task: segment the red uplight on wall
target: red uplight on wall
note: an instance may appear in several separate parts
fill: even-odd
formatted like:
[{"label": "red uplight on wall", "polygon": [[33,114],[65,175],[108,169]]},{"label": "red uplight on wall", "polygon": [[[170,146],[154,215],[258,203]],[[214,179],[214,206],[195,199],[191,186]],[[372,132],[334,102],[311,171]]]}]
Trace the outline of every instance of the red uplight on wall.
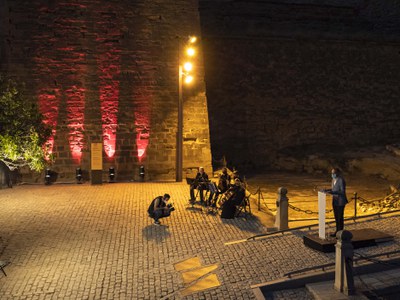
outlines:
[{"label": "red uplight on wall", "polygon": [[[81,43],[86,27],[85,20],[81,14],[87,10],[86,6],[66,1],[57,3],[47,3],[43,2],[37,5],[38,10],[35,17],[39,25],[44,30],[34,31],[38,33],[30,37],[30,42],[35,45],[34,59],[37,67],[32,74],[32,80],[38,81],[38,100],[40,109],[44,116],[44,122],[52,127],[52,135],[44,146],[49,154],[53,153],[56,141],[61,143],[56,150],[60,152],[67,151],[64,147],[67,138],[71,157],[76,163],[80,163],[84,141],[84,125],[85,91],[82,82],[82,77],[86,72],[86,52],[82,47]],[[62,117],[64,122],[57,124],[60,112],[64,113]],[[71,15],[70,11],[78,11]],[[56,134],[61,136],[57,139]]]},{"label": "red uplight on wall", "polygon": [[113,128],[110,124],[106,125],[103,124],[103,143],[105,152],[107,156],[107,157],[111,158],[113,157],[115,153],[116,137],[116,133],[115,128]]},{"label": "red uplight on wall", "polygon": [[67,119],[69,131],[69,138],[68,136],[70,150],[72,158],[78,162],[79,164],[82,156],[82,150],[84,146],[84,119],[85,97],[85,89],[77,86],[73,86],[73,87],[65,91],[67,98]]},{"label": "red uplight on wall", "polygon": [[140,163],[145,156],[146,151],[149,141],[149,135],[147,130],[145,133],[139,132],[136,137],[136,141],[138,156],[139,161]]},{"label": "red uplight on wall", "polygon": [[139,106],[138,111],[135,112],[136,123],[135,121],[136,133],[136,141],[137,155],[140,163],[145,157],[146,153],[146,152],[149,142],[150,131],[149,128],[149,113],[148,108],[147,106],[145,110],[143,106],[141,112]]},{"label": "red uplight on wall", "polygon": [[39,108],[44,117],[44,123],[48,125],[52,128],[52,134],[48,140],[43,147],[46,151],[48,155],[45,159],[49,160],[50,156],[53,152],[54,144],[54,138],[56,134],[57,117],[58,117],[60,97],[59,89],[48,90],[46,89],[40,89],[38,97]]},{"label": "red uplight on wall", "polygon": [[[100,80],[99,92],[102,123],[102,131],[104,150],[108,158],[114,157],[116,149],[116,133],[118,121],[119,90],[121,63],[121,45],[119,41],[121,33],[118,25],[119,19],[112,14],[105,14],[101,21],[96,22],[96,29],[98,33],[96,40],[98,53],[96,57],[98,68],[98,75]],[[111,4],[107,9],[112,10]]]},{"label": "red uplight on wall", "polygon": [[[114,50],[111,50],[104,55],[100,55],[98,62],[100,70],[100,86],[99,90],[101,106],[104,151],[109,158],[113,157],[115,153],[116,143],[117,115],[118,111],[119,91],[119,83],[118,76],[120,72],[119,60],[120,56],[116,54]],[[112,60],[116,62],[116,64],[112,64]]]}]

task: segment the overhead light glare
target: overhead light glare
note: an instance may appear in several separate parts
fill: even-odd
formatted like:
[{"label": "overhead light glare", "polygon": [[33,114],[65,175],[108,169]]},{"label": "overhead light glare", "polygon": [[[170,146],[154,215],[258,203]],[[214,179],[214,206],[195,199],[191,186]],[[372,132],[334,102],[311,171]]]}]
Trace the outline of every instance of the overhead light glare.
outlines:
[{"label": "overhead light glare", "polygon": [[185,81],[186,84],[190,84],[193,80],[193,76],[189,75],[187,76],[186,76],[184,81]]},{"label": "overhead light glare", "polygon": [[187,49],[187,55],[190,56],[194,56],[195,54],[195,49],[191,47]]},{"label": "overhead light glare", "polygon": [[192,63],[188,62],[187,61],[184,65],[184,70],[188,72],[191,71],[192,71],[193,67]]}]

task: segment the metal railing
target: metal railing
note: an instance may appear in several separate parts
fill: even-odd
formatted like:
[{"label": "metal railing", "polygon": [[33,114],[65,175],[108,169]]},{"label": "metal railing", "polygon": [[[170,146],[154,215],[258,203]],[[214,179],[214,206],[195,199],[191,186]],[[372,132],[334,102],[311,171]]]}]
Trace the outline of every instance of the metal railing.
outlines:
[{"label": "metal railing", "polygon": [[[400,254],[400,250],[395,250],[397,251],[392,251],[374,255],[368,256],[363,255],[356,252],[354,252],[355,256],[359,257],[356,259],[354,259],[354,263],[358,264],[357,263],[364,260],[376,263],[393,266],[400,266],[400,264],[387,262],[380,260],[374,258],[384,256],[388,257],[391,255],[396,254]],[[310,271],[318,270],[320,269],[324,271],[328,268],[331,267],[335,266],[335,263],[328,263],[326,264],[304,268],[286,273],[282,276],[286,277],[291,278],[291,276],[298,274],[304,273]]]}]

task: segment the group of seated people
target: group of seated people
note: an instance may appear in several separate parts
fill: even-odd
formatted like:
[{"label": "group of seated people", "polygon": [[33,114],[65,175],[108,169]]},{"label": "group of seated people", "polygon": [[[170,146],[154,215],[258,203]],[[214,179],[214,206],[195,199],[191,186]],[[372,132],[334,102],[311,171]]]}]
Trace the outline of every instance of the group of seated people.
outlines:
[{"label": "group of seated people", "polygon": [[[245,189],[239,175],[236,173],[233,174],[233,180],[230,176],[226,167],[224,167],[219,177],[218,184],[210,181],[208,176],[203,167],[200,167],[193,182],[190,185],[190,202],[193,204],[196,200],[195,193],[195,189],[197,189],[200,197],[200,204],[215,207],[216,207],[218,203],[222,210],[221,214],[221,218],[231,219],[235,217],[236,213],[236,206],[241,204],[241,203],[245,197]],[[209,191],[209,195],[207,200],[204,199],[204,191]]]}]

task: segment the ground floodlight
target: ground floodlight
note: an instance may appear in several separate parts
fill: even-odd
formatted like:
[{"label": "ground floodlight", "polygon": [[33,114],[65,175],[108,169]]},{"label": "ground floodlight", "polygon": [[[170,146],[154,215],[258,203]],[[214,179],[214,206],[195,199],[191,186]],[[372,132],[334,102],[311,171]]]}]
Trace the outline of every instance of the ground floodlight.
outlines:
[{"label": "ground floodlight", "polygon": [[139,168],[139,177],[140,177],[142,181],[144,181],[145,173],[145,168],[142,164]]},{"label": "ground floodlight", "polygon": [[48,167],[45,172],[45,185],[50,185],[51,183],[51,171]]},{"label": "ground floodlight", "polygon": [[77,168],[76,171],[76,180],[78,184],[81,184],[82,182],[82,178],[83,180],[82,175],[82,170],[81,168]]},{"label": "ground floodlight", "polygon": [[109,180],[110,184],[111,182],[115,182],[115,171],[114,167],[110,167],[109,170]]}]

